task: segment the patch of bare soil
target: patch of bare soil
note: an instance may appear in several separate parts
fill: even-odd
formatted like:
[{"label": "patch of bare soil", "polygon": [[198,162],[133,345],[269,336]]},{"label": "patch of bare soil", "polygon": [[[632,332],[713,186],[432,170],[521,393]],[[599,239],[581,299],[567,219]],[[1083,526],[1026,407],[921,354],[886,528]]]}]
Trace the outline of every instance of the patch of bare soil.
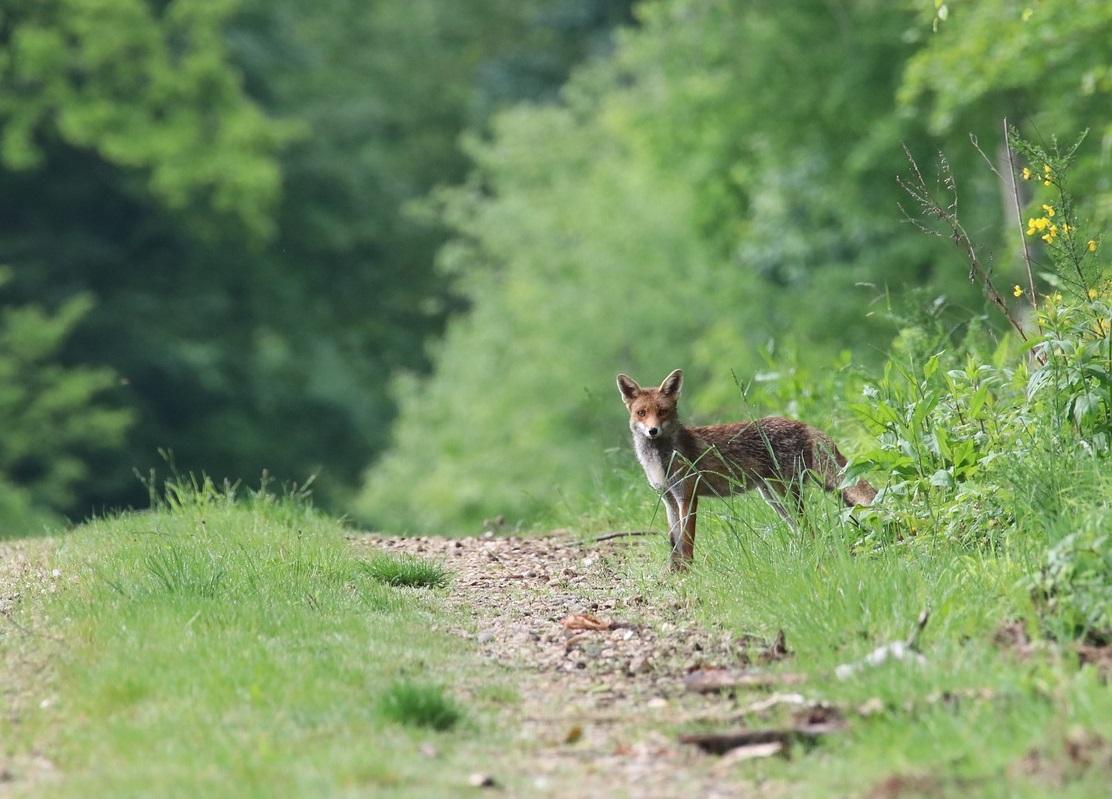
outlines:
[{"label": "patch of bare soil", "polygon": [[790,656],[782,638],[770,643],[706,630],[669,591],[639,591],[637,586],[616,578],[607,555],[628,542],[621,540],[586,546],[566,537],[437,539],[359,536],[358,545],[395,553],[407,553],[440,562],[454,573],[449,602],[473,620],[469,628],[452,631],[473,640],[484,656],[512,672],[522,700],[505,717],[519,743],[512,755],[477,766],[514,796],[639,797],[722,797],[783,795],[787,786],[757,782],[741,761],[770,756],[790,756],[790,749],[780,739],[741,747],[720,758],[680,739],[680,731],[746,728],[742,721],[806,704],[800,694],[769,694],[774,691],[801,691],[791,680],[740,680],[719,690],[693,690],[691,674],[726,672],[762,675],[768,663]]},{"label": "patch of bare soil", "polygon": [[51,691],[50,655],[58,642],[39,620],[24,612],[32,596],[57,591],[62,575],[47,564],[56,542],[51,539],[29,539],[10,542],[0,542],[0,798],[21,793],[55,773],[55,766],[44,754],[27,745],[28,740],[24,725],[27,718],[38,706],[46,707],[53,701]]}]

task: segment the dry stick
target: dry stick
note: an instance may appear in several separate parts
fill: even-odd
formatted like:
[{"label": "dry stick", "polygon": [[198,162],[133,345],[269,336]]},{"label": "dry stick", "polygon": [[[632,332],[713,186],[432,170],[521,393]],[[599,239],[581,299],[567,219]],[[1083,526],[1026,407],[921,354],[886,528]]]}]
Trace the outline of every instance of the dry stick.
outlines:
[{"label": "dry stick", "polygon": [[[995,288],[989,275],[980,262],[970,238],[961,224],[956,211],[958,203],[956,185],[944,155],[939,154],[940,167],[946,176],[944,183],[952,195],[951,205],[945,209],[934,200],[917,164],[908,147],[904,144],[904,150],[915,175],[914,185],[897,176],[897,183],[919,204],[922,214],[938,219],[949,227],[951,239],[958,248],[964,252],[970,264],[970,281],[979,278],[989,299],[1001,312],[1023,340],[1027,342],[1027,337],[1018,321],[1012,316],[1004,299]],[[905,211],[905,217],[920,229],[929,234],[944,238],[941,234],[917,222]]]},{"label": "dry stick", "polygon": [[1013,193],[1015,211],[1020,240],[1029,283],[1030,300],[1038,327],[1042,331],[1041,322],[1038,317],[1037,297],[1033,277],[1032,265],[1022,220],[1020,200],[1013,153],[1010,143],[1007,118],[1003,117],[1004,142],[1008,158],[1009,172]]},{"label": "dry stick", "polygon": [[625,537],[657,535],[657,531],[619,531],[595,537],[593,540],[595,543]]},{"label": "dry stick", "polygon": [[39,637],[60,643],[64,640],[62,637],[43,632],[38,632],[26,627],[13,618],[8,611],[0,612],[1,616],[14,626],[17,630],[30,637]]}]

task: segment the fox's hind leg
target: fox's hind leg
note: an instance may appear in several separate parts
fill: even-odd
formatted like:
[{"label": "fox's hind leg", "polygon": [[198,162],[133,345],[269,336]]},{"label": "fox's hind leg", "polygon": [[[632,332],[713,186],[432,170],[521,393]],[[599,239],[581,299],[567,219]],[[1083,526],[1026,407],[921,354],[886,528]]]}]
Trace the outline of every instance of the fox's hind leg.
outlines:
[{"label": "fox's hind leg", "polygon": [[[776,489],[767,484],[759,484],[757,489],[766,502],[775,510],[794,532],[800,532],[799,524],[784,505]],[[793,485],[788,487],[787,493],[793,494],[797,507],[802,508],[802,496],[797,486]]]}]

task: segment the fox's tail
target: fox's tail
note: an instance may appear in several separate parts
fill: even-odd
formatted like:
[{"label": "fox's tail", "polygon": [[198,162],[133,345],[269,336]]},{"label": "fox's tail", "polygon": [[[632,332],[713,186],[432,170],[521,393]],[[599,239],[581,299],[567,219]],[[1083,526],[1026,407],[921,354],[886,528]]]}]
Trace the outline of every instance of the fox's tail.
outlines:
[{"label": "fox's tail", "polygon": [[[833,492],[838,491],[841,470],[845,467],[847,460],[832,442],[817,442],[815,458],[817,468],[815,469],[822,483],[827,490]],[[842,499],[849,508],[858,505],[870,505],[877,494],[877,490],[866,480],[862,479],[855,484],[841,491]]]}]

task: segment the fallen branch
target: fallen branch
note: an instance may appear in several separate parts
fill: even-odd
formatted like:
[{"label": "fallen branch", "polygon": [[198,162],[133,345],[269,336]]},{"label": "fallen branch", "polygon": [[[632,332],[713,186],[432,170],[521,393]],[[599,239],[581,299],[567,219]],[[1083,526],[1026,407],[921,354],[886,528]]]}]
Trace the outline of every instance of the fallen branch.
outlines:
[{"label": "fallen branch", "polygon": [[598,536],[593,539],[594,544],[595,543],[626,537],[632,537],[658,535],[657,531],[617,531]]},{"label": "fallen branch", "polygon": [[771,744],[779,744],[786,749],[796,742],[813,743],[823,736],[844,728],[844,723],[828,723],[802,726],[792,728],[747,730],[730,733],[709,733],[685,734],[680,736],[680,742],[697,746],[705,752],[720,755],[741,747]]},{"label": "fallen branch", "polygon": [[766,688],[799,684],[806,681],[806,676],[798,673],[774,673],[759,671],[738,671],[720,668],[693,671],[684,677],[684,685],[686,690],[696,693],[710,693],[730,691],[740,688]]}]

